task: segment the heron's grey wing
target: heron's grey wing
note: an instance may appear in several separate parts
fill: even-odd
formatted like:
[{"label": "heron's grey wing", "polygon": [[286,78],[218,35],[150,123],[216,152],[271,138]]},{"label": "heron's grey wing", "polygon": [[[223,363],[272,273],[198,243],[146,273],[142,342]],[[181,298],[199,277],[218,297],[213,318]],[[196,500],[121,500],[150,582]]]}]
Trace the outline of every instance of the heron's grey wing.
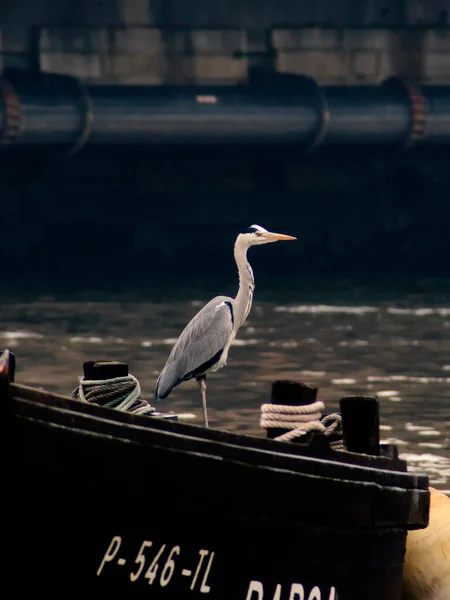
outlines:
[{"label": "heron's grey wing", "polygon": [[200,310],[188,324],[181,334],[173,348],[165,366],[158,379],[155,395],[155,400],[165,398],[175,386],[184,381],[195,377],[196,373],[201,374],[202,367],[206,369],[217,361],[228,342],[232,333],[234,323],[232,300],[227,297],[217,297],[212,300]]}]

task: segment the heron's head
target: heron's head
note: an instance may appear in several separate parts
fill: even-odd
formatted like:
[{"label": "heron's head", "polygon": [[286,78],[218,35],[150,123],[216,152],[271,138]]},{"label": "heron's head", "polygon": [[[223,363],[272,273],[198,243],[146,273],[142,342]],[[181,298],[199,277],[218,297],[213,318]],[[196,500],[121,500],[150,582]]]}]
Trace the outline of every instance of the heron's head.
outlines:
[{"label": "heron's head", "polygon": [[279,241],[296,240],[296,238],[292,236],[278,233],[270,232],[258,225],[251,225],[248,229],[244,231],[237,237],[243,240],[241,241],[249,247],[255,245],[259,245]]}]

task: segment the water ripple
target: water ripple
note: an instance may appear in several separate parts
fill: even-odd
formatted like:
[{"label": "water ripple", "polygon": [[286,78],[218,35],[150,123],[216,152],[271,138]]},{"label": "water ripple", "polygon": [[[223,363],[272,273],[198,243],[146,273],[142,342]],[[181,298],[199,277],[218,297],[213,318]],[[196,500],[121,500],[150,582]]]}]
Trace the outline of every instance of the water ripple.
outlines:
[{"label": "water ripple", "polygon": [[0,338],[8,340],[13,340],[42,339],[43,335],[37,333],[24,331],[4,331],[0,333]]},{"label": "water ripple", "polygon": [[400,458],[407,461],[408,465],[408,471],[414,473],[427,473],[430,479],[430,484],[442,486],[450,481],[450,460],[446,457],[433,454],[416,454],[411,452],[400,454]]},{"label": "water ripple", "polygon": [[363,315],[368,313],[377,312],[378,308],[371,306],[345,306],[323,305],[299,305],[297,306],[277,306],[273,309],[277,312],[300,313],[310,313],[314,314],[335,313]]},{"label": "water ripple", "polygon": [[387,307],[387,313],[397,315],[427,316],[432,315],[446,316],[450,315],[450,308],[409,308],[391,307]]},{"label": "water ripple", "polygon": [[427,384],[430,383],[450,383],[450,378],[439,377],[417,376],[395,375],[390,376],[367,376],[366,380],[370,382],[402,382],[423,383]]},{"label": "water ripple", "polygon": [[432,315],[436,315],[445,317],[450,315],[450,308],[446,307],[434,307],[406,308],[394,306],[383,307],[369,306],[356,306],[334,305],[318,304],[306,305],[302,304],[289,306],[285,305],[277,306],[273,309],[277,312],[321,314],[338,313],[344,314],[363,315],[370,313],[384,312],[391,315],[402,316],[413,316],[424,317]]}]

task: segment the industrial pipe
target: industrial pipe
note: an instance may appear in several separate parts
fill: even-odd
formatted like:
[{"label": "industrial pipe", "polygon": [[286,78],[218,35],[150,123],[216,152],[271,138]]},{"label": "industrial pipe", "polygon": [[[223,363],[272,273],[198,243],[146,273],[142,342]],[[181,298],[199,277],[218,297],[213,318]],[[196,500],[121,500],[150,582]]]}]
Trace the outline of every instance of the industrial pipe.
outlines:
[{"label": "industrial pipe", "polygon": [[23,146],[63,144],[73,153],[86,145],[105,144],[293,144],[306,154],[323,145],[360,145],[409,147],[418,144],[442,144],[450,142],[450,86],[408,86],[397,80],[389,80],[378,86],[319,86],[309,77],[274,74],[264,80],[237,86],[155,86],[85,85],[81,80],[65,75],[30,73],[15,70],[5,72],[0,81],[0,144]]}]

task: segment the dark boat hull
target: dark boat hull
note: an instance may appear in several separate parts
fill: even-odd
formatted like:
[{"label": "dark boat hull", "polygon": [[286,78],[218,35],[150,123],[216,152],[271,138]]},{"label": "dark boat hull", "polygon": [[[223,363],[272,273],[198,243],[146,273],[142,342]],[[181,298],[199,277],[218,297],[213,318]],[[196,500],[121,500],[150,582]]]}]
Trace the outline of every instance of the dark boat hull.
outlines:
[{"label": "dark boat hull", "polygon": [[[402,463],[379,457],[358,457],[343,453],[315,452],[318,457],[311,456],[311,449],[250,437],[203,430],[198,427],[125,414],[14,385],[0,386],[2,434],[8,494],[8,536],[10,562],[3,578],[19,593],[30,587],[54,597],[71,591],[99,593],[102,597],[201,598],[231,600],[401,600],[403,561],[407,529],[426,526],[428,515],[427,479],[402,472]],[[396,463],[396,471],[389,471],[389,462]]]}]

